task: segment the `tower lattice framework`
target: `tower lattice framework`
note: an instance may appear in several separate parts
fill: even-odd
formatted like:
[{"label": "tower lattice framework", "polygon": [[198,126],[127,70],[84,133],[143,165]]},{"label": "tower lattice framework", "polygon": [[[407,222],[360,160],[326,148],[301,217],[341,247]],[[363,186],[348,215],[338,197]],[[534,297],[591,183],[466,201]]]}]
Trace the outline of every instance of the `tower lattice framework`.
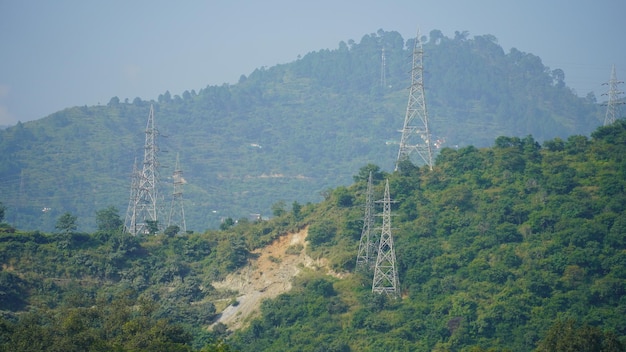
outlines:
[{"label": "tower lattice framework", "polygon": [[139,171],[137,167],[137,159],[135,158],[131,175],[131,184],[129,202],[126,215],[124,226],[124,231],[131,234],[135,235],[136,233],[131,230],[136,228],[136,208],[139,179],[140,175]]},{"label": "tower lattice framework", "polygon": [[612,71],[610,81],[602,85],[608,85],[609,88],[607,93],[603,94],[608,96],[607,107],[604,123],[605,126],[614,123],[616,119],[620,119],[620,112],[619,105],[624,103],[619,99],[619,95],[624,93],[618,89],[618,85],[624,83],[623,81],[617,81],[615,67],[613,64]]},{"label": "tower lattice framework", "polygon": [[173,190],[168,221],[168,226],[178,226],[182,232],[186,232],[186,226],[184,209],[183,198],[183,186],[186,182],[183,177],[183,173],[180,167],[179,160],[179,156],[177,153],[175,169],[173,175]]},{"label": "tower lattice framework", "polygon": [[148,234],[151,230],[150,221],[158,226],[159,216],[158,200],[159,198],[158,185],[159,179],[158,168],[159,164],[157,159],[158,153],[158,148],[156,143],[156,139],[159,133],[155,126],[153,105],[151,105],[145,133],[144,155],[142,173],[135,172],[131,186],[131,198],[129,204],[128,214],[125,226],[127,232],[133,235]]},{"label": "tower lattice framework", "polygon": [[373,214],[373,189],[372,173],[370,170],[368,181],[366,195],[366,199],[364,221],[356,263],[356,269],[366,270],[370,269],[373,264],[374,257],[376,252],[376,241],[373,230],[374,223]]},{"label": "tower lattice framework", "polygon": [[381,76],[380,83],[382,88],[384,88],[387,86],[386,79],[386,63],[385,50],[383,46],[381,54]]},{"label": "tower lattice framework", "polygon": [[391,232],[391,202],[389,191],[389,183],[386,179],[384,198],[383,201],[382,227],[374,273],[372,288],[372,293],[384,293],[394,298],[400,297],[399,281],[396,268],[396,258],[393,243],[393,238]]},{"label": "tower lattice framework", "polygon": [[413,57],[411,75],[411,85],[409,91],[409,95],[405,118],[403,127],[395,169],[397,171],[400,161],[409,160],[412,154],[417,153],[423,162],[432,170],[433,163],[432,146],[425,97],[423,74],[423,48],[420,39],[420,33],[418,31],[413,50]]}]

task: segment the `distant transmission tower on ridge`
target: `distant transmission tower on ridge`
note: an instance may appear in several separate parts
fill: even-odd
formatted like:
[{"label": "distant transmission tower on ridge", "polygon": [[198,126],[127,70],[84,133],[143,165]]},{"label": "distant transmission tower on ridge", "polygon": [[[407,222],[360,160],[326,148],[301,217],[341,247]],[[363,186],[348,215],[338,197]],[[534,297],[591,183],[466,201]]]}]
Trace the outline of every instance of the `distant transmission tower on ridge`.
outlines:
[{"label": "distant transmission tower on ridge", "polygon": [[173,175],[173,192],[168,221],[168,227],[174,225],[179,227],[182,232],[186,232],[186,226],[184,210],[183,199],[183,192],[182,190],[183,186],[186,182],[183,177],[183,173],[180,168],[179,161],[179,155],[177,152],[175,169]]},{"label": "distant transmission tower on ridge", "polygon": [[399,281],[396,268],[396,260],[391,231],[391,202],[389,191],[389,182],[386,180],[385,190],[383,202],[383,221],[376,262],[374,270],[374,275],[372,289],[372,293],[384,293],[394,298],[399,298],[400,294]]},{"label": "distant transmission tower on ridge", "polygon": [[420,39],[420,34],[418,30],[414,46],[411,76],[411,83],[406,113],[403,127],[401,131],[402,134],[395,169],[397,172],[400,161],[410,160],[410,156],[415,152],[419,155],[425,164],[432,170],[433,164],[431,136],[430,132],[424,91],[423,70],[423,48]]},{"label": "distant transmission tower on ridge", "polygon": [[381,59],[381,81],[380,83],[382,88],[384,88],[387,86],[386,81],[386,65],[385,50],[383,46],[382,50]]},{"label": "distant transmission tower on ridge", "polygon": [[372,184],[372,172],[370,171],[368,180],[366,198],[364,221],[359,247],[356,263],[356,268],[359,269],[366,270],[370,269],[373,263],[375,252],[376,254],[376,242],[373,236],[373,229],[374,221],[373,217]]},{"label": "distant transmission tower on ridge", "polygon": [[131,183],[131,198],[129,204],[129,209],[125,226],[125,230],[134,236],[144,234],[150,233],[150,226],[149,222],[154,222],[158,227],[158,184],[159,180],[158,169],[159,164],[157,159],[158,149],[156,142],[156,138],[159,133],[155,127],[153,106],[151,105],[145,133],[144,155],[142,172],[133,172],[134,179]]},{"label": "distant transmission tower on ridge", "polygon": [[618,81],[616,77],[615,66],[614,64],[612,68],[612,73],[609,82],[602,84],[610,86],[608,92],[603,94],[608,96],[607,108],[604,122],[604,126],[606,126],[614,123],[616,119],[620,119],[620,112],[619,105],[624,104],[624,102],[620,101],[618,96],[624,93],[618,89],[618,84],[625,83],[622,81]]}]

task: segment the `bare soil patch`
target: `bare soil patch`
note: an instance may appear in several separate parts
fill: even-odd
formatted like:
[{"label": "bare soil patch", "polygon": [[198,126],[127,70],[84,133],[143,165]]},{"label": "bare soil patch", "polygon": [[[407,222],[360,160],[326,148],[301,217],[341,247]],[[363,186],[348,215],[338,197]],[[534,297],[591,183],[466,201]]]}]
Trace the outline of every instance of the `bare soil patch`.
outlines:
[{"label": "bare soil patch", "polygon": [[220,317],[213,325],[220,323],[227,325],[230,330],[237,330],[246,325],[254,315],[258,313],[262,300],[273,298],[291,289],[291,281],[303,268],[326,269],[326,263],[324,259],[314,260],[306,254],[306,238],[309,230],[305,228],[299,232],[286,234],[280,237],[267,247],[254,251],[258,256],[245,267],[227,276],[225,280],[212,283],[216,289],[225,289],[238,292],[236,303],[228,305],[221,313]]}]

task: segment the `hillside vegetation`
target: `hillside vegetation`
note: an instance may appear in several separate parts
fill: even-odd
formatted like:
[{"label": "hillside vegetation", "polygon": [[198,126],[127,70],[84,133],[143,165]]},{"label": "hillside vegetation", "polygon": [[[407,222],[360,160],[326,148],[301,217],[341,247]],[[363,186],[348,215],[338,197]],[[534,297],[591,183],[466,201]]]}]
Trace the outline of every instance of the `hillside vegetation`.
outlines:
[{"label": "hillside vegetation", "polygon": [[[615,124],[597,129],[590,137],[579,135],[548,140],[541,145],[532,137],[498,137],[491,148],[447,148],[440,151],[432,171],[403,162],[398,172],[389,175],[372,163],[360,168],[351,185],[338,187],[324,193],[324,200],[316,204],[275,204],[272,220],[251,222],[246,219],[225,222],[221,229],[177,236],[160,235],[135,238],[108,227],[115,213],[99,217],[99,231],[91,234],[77,233],[61,221],[58,233],[22,232],[5,224],[0,238],[1,286],[0,345],[6,350],[116,350],[367,351],[625,351],[626,328],[626,122],[620,119]],[[292,290],[261,304],[261,315],[246,322],[241,330],[232,331],[221,323],[207,329],[227,306],[236,306],[237,292],[213,287],[212,283],[250,262],[255,250],[266,246],[283,234],[297,232],[308,226],[307,253],[311,258],[324,258],[339,277],[304,268],[292,282]],[[373,171],[377,196],[382,194],[383,179],[388,179],[394,204],[392,221],[402,299],[394,300],[371,293],[371,275],[353,272],[361,229],[366,178]],[[294,256],[303,248],[293,248]]]},{"label": "hillside vegetation", "polygon": [[[356,41],[341,42],[337,49],[311,52],[294,62],[256,70],[232,85],[212,86],[175,95],[165,91],[156,101],[111,99],[107,105],[71,107],[36,121],[21,123],[0,132],[0,199],[7,207],[7,221],[21,229],[53,231],[56,219],[67,211],[77,216],[79,230],[94,231],[96,211],[112,206],[125,214],[130,190],[130,176],[135,158],[142,162],[144,148],[144,133],[150,105],[154,105],[156,125],[161,134],[158,142],[164,213],[168,213],[174,161],[178,153],[185,180],[184,193],[188,228],[200,232],[218,227],[222,219],[246,217],[250,214],[271,215],[271,207],[278,202],[320,202],[328,189],[349,185],[356,169],[370,162],[385,170],[392,169],[406,108],[414,38],[405,41],[398,33],[379,30]],[[581,99],[564,84],[565,72],[544,66],[538,56],[512,49],[506,54],[492,35],[470,37],[464,32],[449,38],[434,30],[424,39],[426,98],[434,137],[450,147],[488,147],[499,135],[523,137],[531,135],[540,142],[558,137],[564,139],[571,135],[589,135],[600,123],[603,109],[591,94]],[[384,46],[386,57],[386,85],[381,85],[381,51]]]}]

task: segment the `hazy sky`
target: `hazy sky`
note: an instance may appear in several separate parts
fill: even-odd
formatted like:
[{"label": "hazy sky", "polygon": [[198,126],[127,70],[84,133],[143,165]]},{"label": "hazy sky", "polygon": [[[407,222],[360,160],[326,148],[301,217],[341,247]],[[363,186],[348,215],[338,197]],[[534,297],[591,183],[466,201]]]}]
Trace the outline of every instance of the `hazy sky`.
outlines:
[{"label": "hazy sky", "polygon": [[439,28],[447,37],[454,37],[454,32],[467,30],[471,36],[493,34],[507,53],[512,47],[540,56],[547,67],[564,69],[567,84],[583,97],[592,90],[602,102],[613,63],[616,67],[618,79],[626,80],[625,0],[580,1],[576,0],[409,0],[403,1],[371,0],[259,0],[255,1],[221,0],[194,1],[84,0],[0,0],[0,125],[38,119],[70,106],[105,104],[114,96],[132,101],[136,96],[146,100],[156,99],[168,89],[172,95],[224,83],[236,83],[242,74],[248,75],[256,68],[294,61],[300,55],[323,49],[336,49],[340,41],[359,40],[365,35],[380,30],[397,31],[406,39],[414,37],[418,26],[423,34]]}]

